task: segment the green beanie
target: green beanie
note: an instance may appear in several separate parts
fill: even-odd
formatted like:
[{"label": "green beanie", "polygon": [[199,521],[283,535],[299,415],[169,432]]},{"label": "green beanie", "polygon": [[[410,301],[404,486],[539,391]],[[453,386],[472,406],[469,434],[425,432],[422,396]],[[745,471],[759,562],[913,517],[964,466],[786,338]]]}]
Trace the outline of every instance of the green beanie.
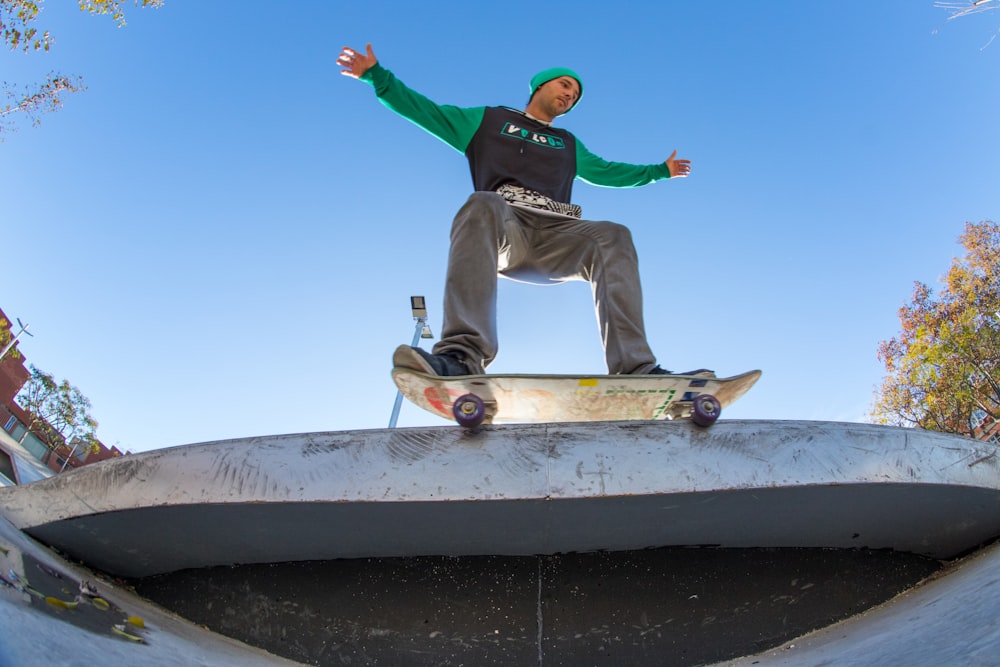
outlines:
[{"label": "green beanie", "polygon": [[583,91],[583,87],[582,80],[576,72],[568,68],[557,67],[544,70],[533,77],[530,82],[530,94],[533,96],[536,91],[544,84],[554,79],[564,76],[568,76],[576,80],[580,88],[580,94],[573,106],[582,99]]}]

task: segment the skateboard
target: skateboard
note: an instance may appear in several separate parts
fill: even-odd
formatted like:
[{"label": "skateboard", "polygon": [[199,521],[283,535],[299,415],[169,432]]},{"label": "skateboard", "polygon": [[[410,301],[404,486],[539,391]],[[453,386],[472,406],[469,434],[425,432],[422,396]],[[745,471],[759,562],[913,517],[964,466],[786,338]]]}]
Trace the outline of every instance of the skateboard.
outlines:
[{"label": "skateboard", "polygon": [[482,424],[509,422],[519,423],[688,419],[700,426],[709,426],[717,420],[722,410],[747,392],[761,376],[759,369],[727,378],[677,375],[663,376],[633,375],[476,375],[441,377],[398,365],[391,370],[393,379],[403,395],[423,409],[468,428],[475,428]]}]

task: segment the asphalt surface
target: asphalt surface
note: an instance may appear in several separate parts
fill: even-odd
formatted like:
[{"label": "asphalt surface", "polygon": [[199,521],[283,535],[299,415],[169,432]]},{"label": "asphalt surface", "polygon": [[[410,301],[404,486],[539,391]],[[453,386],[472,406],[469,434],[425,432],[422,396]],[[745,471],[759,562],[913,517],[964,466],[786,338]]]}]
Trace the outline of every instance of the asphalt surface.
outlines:
[{"label": "asphalt surface", "polygon": [[439,557],[364,559],[221,567],[183,571],[128,581],[140,595],[208,629],[301,663],[318,665],[698,665],[723,661],[764,651],[885,602],[941,569],[939,561],[900,552],[867,550],[666,548],[627,552],[576,554],[534,557]]}]

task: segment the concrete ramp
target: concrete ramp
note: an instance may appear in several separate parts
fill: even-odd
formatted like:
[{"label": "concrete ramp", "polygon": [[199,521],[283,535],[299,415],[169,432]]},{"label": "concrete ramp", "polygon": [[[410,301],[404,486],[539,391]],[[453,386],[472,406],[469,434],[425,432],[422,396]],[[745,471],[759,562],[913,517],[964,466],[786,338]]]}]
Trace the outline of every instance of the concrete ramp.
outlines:
[{"label": "concrete ramp", "polygon": [[998,664],[1000,653],[1000,597],[996,594],[1000,579],[1000,548],[993,546],[953,566],[951,570],[895,598],[886,604],[759,654],[719,663],[732,666],[779,667],[805,667],[827,665],[957,665],[991,667]]},{"label": "concrete ramp", "polygon": [[5,516],[18,528],[88,565],[115,575],[133,577],[218,565],[397,556],[529,555],[674,546],[763,547],[816,547],[890,549],[950,559],[1000,535],[1000,466],[992,446],[955,436],[861,424],[729,420],[704,430],[685,422],[659,422],[492,426],[473,434],[457,427],[317,433],[241,439],[159,450],[97,464],[24,487],[0,489]]},{"label": "concrete ramp", "polygon": [[[149,667],[292,667],[300,664],[209,631],[142,599],[125,587],[98,578],[93,572],[67,561],[29,539],[0,516],[0,666],[63,665],[67,666],[100,665],[141,665]],[[87,595],[80,593],[82,582],[86,582]]]},{"label": "concrete ramp", "polygon": [[[274,654],[312,664],[489,664],[703,664],[722,659],[733,665],[914,664],[994,664],[1000,644],[999,550],[988,546],[911,587],[940,566],[920,556],[952,558],[1000,536],[1000,478],[994,447],[957,437],[859,424],[724,421],[705,431],[682,422],[491,427],[473,435],[455,427],[290,435],[183,446],[110,461],[26,486],[0,490],[0,627],[0,663],[200,665],[290,664]],[[139,591],[198,624],[191,624],[37,544],[15,526],[94,568],[133,579]],[[649,549],[672,546],[717,546],[737,549]],[[845,621],[803,636],[804,631],[849,616]],[[82,588],[90,580],[103,603]],[[211,568],[239,563],[286,564]],[[206,631],[201,624],[246,643]]]}]

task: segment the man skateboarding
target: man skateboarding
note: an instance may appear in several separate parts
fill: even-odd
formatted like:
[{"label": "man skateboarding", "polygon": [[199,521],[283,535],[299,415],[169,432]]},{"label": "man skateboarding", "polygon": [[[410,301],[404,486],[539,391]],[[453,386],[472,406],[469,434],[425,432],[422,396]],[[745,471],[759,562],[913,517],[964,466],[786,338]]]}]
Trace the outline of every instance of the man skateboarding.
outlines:
[{"label": "man skateboarding", "polygon": [[337,59],[343,74],[372,85],[380,102],[464,154],[468,159],[475,191],[454,218],[445,289],[442,336],[431,352],[403,345],[396,353],[393,363],[442,376],[482,374],[498,353],[496,314],[497,276],[545,285],[580,279],[591,283],[609,374],[672,374],[658,365],[645,337],[637,257],[629,229],[616,223],[584,220],[580,208],[570,203],[574,178],[597,185],[634,188],[668,178],[686,177],[690,172],[690,160],[678,159],[676,149],[664,163],[640,165],[606,161],[590,152],[572,133],[552,125],[553,120],[571,110],[584,94],[582,80],[574,71],[560,67],[543,71],[530,80],[530,99],[524,111],[503,107],[462,107],[439,105],[407,87],[378,61],[369,43],[364,53],[345,46]]}]

